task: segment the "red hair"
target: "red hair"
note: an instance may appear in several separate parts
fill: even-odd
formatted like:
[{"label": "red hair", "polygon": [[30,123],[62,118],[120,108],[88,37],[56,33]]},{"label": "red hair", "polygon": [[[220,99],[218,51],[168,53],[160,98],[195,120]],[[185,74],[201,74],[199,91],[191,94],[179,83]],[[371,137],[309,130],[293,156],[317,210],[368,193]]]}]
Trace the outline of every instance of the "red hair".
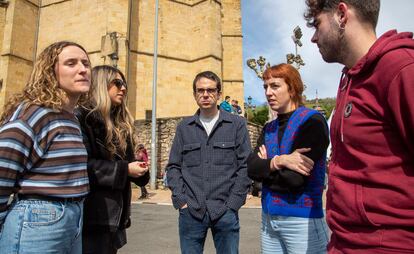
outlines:
[{"label": "red hair", "polygon": [[263,81],[273,78],[282,78],[286,82],[288,86],[288,90],[291,95],[292,101],[298,106],[304,106],[303,99],[302,95],[304,90],[304,86],[300,75],[296,68],[289,64],[284,63],[275,65],[266,69],[263,74]]}]

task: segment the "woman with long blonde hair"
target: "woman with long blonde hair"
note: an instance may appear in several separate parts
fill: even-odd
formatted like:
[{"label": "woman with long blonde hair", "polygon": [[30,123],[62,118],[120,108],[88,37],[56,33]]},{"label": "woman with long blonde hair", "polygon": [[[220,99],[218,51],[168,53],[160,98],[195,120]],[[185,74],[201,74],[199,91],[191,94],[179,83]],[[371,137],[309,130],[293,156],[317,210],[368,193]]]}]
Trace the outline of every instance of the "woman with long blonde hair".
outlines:
[{"label": "woman with long blonde hair", "polygon": [[[81,46],[73,42],[61,41],[48,46],[37,58],[29,80],[21,93],[12,97],[5,107],[0,119],[1,123],[0,132],[0,253],[80,253],[82,248],[82,227],[83,201],[89,190],[87,170],[87,154],[83,141],[79,123],[73,111],[77,104],[86,98],[90,88],[91,72],[90,62],[86,50]],[[14,194],[10,203],[10,194]]]},{"label": "woman with long blonde hair", "polygon": [[114,67],[104,65],[95,67],[92,72],[92,79],[93,83],[92,98],[89,103],[79,109],[78,117],[80,121],[84,135],[84,142],[88,151],[88,172],[90,180],[91,192],[85,202],[83,245],[83,253],[114,253],[126,243],[126,228],[130,226],[131,181],[142,187],[149,182],[148,167],[143,163],[135,161],[134,154],[136,147],[136,136],[132,117],[126,105],[127,85],[124,75]]}]

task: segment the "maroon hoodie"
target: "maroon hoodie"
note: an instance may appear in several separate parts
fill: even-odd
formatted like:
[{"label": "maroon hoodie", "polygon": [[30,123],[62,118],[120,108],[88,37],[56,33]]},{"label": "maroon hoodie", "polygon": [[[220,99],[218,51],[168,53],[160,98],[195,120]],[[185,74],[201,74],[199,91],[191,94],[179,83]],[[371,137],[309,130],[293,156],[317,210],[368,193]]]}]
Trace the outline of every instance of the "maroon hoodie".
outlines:
[{"label": "maroon hoodie", "polygon": [[333,233],[328,247],[329,253],[350,253],[354,254],[387,253],[414,253],[414,42],[412,33],[398,33],[393,30],[386,33],[377,40],[366,55],[351,69],[344,69],[337,95],[336,111],[331,123],[332,159],[329,168],[329,187],[327,197],[327,221]]}]

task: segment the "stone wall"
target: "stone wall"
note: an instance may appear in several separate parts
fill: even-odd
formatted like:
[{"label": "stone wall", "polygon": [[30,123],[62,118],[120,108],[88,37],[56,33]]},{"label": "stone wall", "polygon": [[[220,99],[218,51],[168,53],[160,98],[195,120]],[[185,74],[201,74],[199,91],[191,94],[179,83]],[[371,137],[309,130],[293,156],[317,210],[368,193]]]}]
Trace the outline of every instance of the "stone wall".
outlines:
[{"label": "stone wall", "polygon": [[[163,173],[168,162],[169,156],[170,151],[177,126],[183,118],[181,117],[177,117],[175,118],[167,118],[157,119],[157,139],[158,143],[157,150],[157,176],[160,177]],[[142,144],[146,147],[150,160],[151,158],[151,121],[141,120],[135,121],[135,125],[138,135],[138,142]],[[257,138],[258,138],[262,129],[262,126],[249,122],[247,126],[253,149],[256,145]]]}]

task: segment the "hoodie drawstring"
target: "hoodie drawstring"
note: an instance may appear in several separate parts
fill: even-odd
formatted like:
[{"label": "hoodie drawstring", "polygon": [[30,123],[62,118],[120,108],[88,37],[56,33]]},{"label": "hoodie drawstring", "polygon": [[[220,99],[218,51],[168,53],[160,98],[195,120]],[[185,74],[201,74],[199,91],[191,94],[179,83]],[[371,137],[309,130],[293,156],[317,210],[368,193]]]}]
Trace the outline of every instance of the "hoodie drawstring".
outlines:
[{"label": "hoodie drawstring", "polygon": [[[343,73],[342,76],[345,75],[346,81],[345,85],[340,88],[342,90],[346,88],[345,97],[343,101],[346,103],[348,98],[351,84],[350,83],[351,79],[348,74]],[[343,108],[341,114],[340,129],[341,141],[343,144],[344,140],[343,129],[344,124],[343,124],[345,112],[346,109],[347,111],[347,107],[344,103]]]}]

